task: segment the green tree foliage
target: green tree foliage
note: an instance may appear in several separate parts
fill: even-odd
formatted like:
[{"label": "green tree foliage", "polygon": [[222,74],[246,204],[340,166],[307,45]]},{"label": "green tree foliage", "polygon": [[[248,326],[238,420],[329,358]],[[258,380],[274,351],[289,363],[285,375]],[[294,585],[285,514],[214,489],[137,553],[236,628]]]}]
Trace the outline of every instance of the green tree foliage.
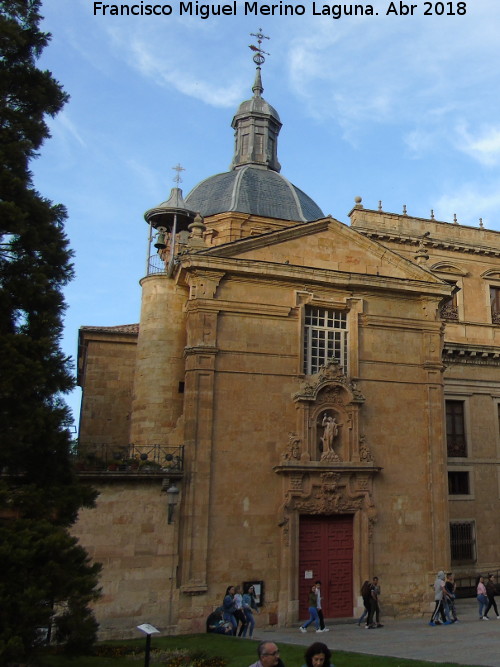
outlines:
[{"label": "green tree foliage", "polygon": [[65,307],[62,288],[72,277],[71,251],[64,233],[65,209],[44,198],[34,189],[29,165],[49,133],[45,118],[56,115],[67,100],[67,96],[50,72],[37,68],[36,62],[51,36],[40,30],[40,0],[0,0],[0,601],[0,663],[4,664],[27,656],[36,642],[37,628],[49,626],[53,616],[59,624],[56,635],[74,647],[86,642],[76,636],[80,626],[91,641],[97,628],[87,604],[97,596],[98,565],[91,565],[86,553],[69,533],[81,507],[92,507],[96,492],[78,482],[71,460],[70,414],[61,396],[73,387],[71,364],[59,348]]}]

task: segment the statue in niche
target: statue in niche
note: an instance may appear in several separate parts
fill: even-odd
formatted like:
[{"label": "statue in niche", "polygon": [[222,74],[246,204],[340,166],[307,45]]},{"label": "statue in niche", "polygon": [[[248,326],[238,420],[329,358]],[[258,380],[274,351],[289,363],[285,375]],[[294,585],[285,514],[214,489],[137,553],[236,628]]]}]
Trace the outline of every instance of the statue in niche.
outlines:
[{"label": "statue in niche", "polygon": [[338,434],[339,425],[334,417],[325,412],[321,424],[323,428],[323,434],[320,439],[322,443],[322,449],[323,453],[333,452],[333,442],[335,438]]}]

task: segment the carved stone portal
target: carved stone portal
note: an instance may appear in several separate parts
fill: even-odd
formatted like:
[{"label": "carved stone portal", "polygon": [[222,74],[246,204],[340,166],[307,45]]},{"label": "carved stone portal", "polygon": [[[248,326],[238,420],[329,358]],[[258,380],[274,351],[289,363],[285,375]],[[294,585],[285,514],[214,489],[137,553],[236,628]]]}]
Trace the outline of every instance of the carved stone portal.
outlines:
[{"label": "carved stone portal", "polygon": [[368,530],[368,539],[370,539],[377,515],[372,496],[373,478],[379,471],[364,435],[360,435],[360,411],[365,400],[355,383],[346,376],[336,360],[331,360],[306,382],[293,397],[297,408],[297,426],[295,431],[289,433],[288,443],[281,456],[281,463],[273,469],[283,475],[283,488],[284,498],[278,523],[283,530],[284,543],[289,544],[289,533],[292,516],[303,514],[310,515],[353,514],[361,512]]},{"label": "carved stone portal", "polygon": [[372,496],[372,476],[375,469],[371,471],[357,472],[352,471],[348,472],[330,471],[310,474],[306,472],[298,473],[289,476],[284,502],[281,508],[279,526],[283,528],[283,537],[285,545],[289,546],[289,526],[291,513],[295,513],[311,515],[351,514],[361,511],[365,512],[367,516],[369,529],[369,539],[371,539],[372,529],[376,521],[377,515]]}]

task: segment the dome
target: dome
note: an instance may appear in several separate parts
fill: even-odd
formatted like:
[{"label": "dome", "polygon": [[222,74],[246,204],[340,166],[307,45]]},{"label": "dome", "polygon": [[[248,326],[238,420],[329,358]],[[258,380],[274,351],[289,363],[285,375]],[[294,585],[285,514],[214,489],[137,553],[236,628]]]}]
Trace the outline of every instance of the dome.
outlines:
[{"label": "dome", "polygon": [[215,175],[206,179],[193,188],[186,198],[186,206],[191,210],[197,211],[204,217],[232,211],[285,220],[304,222],[315,220],[324,217],[323,212],[312,199],[278,172],[255,165],[246,165],[231,171]]},{"label": "dome", "polygon": [[204,217],[226,212],[238,212],[296,222],[307,222],[324,217],[323,213],[314,201],[280,174],[281,167],[277,152],[278,136],[282,125],[278,113],[262,96],[263,90],[260,65],[264,62],[259,40],[259,47],[250,47],[259,54],[253,58],[257,65],[252,98],[241,103],[232,121],[231,125],[235,132],[234,154],[229,171],[211,176],[194,187],[186,198],[186,205],[190,210],[198,212]]}]

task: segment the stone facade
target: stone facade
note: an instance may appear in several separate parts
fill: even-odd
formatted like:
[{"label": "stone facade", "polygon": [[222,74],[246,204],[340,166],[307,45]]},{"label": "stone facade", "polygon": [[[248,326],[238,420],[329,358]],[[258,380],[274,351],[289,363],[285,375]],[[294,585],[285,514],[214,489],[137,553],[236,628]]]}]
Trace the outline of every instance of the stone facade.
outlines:
[{"label": "stone facade", "polygon": [[[264,581],[266,605],[258,623],[294,624],[301,618],[301,525],[311,517],[327,522],[338,515],[352,518],[350,613],[356,613],[360,583],[376,571],[383,584],[384,613],[419,614],[428,611],[430,583],[436,570],[451,567],[449,521],[475,521],[476,562],[453,566],[458,573],[496,566],[495,514],[498,510],[498,407],[500,392],[494,325],[488,320],[488,298],[478,299],[480,285],[487,290],[493,277],[497,233],[366,210],[357,204],[349,227],[331,218],[283,228],[270,219],[271,232],[218,245],[207,218],[204,250],[181,254],[175,273],[150,275],[143,279],[143,303],[135,356],[131,351],[133,336],[124,347],[121,396],[132,396],[130,418],[109,420],[106,432],[109,444],[184,446],[184,470],[178,483],[181,493],[172,526],[166,520],[166,499],[160,478],[170,479],[166,469],[154,481],[136,476],[108,479],[109,471],[92,478],[101,492],[97,509],[84,512],[74,531],[96,559],[104,563],[104,599],[96,606],[104,637],[125,634],[139,622],[150,621],[167,631],[203,630],[205,616],[218,604],[228,582]],[[315,373],[304,372],[304,340],[308,308],[344,313],[346,325],[345,359],[325,361]],[[107,414],[117,389],[91,378],[103,377],[113,368],[122,333],[105,330],[100,334],[108,343],[85,347],[84,406],[92,403],[95,416]],[[468,456],[448,459],[444,407],[446,397],[466,401]],[[448,470],[469,471],[472,491],[465,497],[448,495]],[[450,275],[459,284],[458,321],[442,319],[442,306],[451,299]],[[90,412],[83,410],[81,449],[93,442]],[[484,240],[484,255],[473,251],[477,236]],[[325,434],[328,418],[336,426],[329,442]],[[468,252],[453,246],[467,242]],[[333,583],[326,595],[336,595]]]},{"label": "stone facade", "polygon": [[[82,473],[100,490],[97,508],[82,512],[74,532],[96,560],[103,563],[103,598],[95,606],[103,637],[134,636],[136,624],[150,622],[166,633],[204,631],[205,617],[220,604],[228,584],[258,583],[263,605],[257,624],[296,625],[305,615],[310,582],[321,579],[326,618],[351,616],[359,612],[361,584],[375,574],[380,577],[384,614],[413,615],[428,613],[436,571],[453,569],[458,577],[498,568],[499,541],[496,520],[500,507],[500,234],[489,230],[365,209],[358,197],[347,225],[329,216],[312,219],[322,211],[303,192],[278,175],[276,111],[263,100],[259,65],[251,99],[238,107],[233,171],[204,180],[184,201],[177,187],[169,200],[144,215],[157,241],[143,281],[140,325],[81,328],[78,373],[83,392],[79,447]],[[259,159],[248,149],[259,146]]]}]

